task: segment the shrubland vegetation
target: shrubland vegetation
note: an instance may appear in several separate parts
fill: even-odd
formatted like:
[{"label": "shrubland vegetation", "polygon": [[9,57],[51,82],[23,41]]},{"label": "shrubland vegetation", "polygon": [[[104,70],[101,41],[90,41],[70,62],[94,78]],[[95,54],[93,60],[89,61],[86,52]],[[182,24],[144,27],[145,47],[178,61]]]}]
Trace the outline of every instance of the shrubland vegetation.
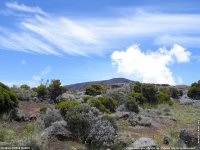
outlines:
[{"label": "shrubland vegetation", "polygon": [[18,99],[16,94],[8,87],[2,83],[0,83],[0,113],[6,112],[16,107],[18,107]]},{"label": "shrubland vegetation", "polygon": [[188,92],[188,97],[192,98],[193,99],[200,99],[200,79],[199,81],[192,84],[191,87]]},{"label": "shrubland vegetation", "polygon": [[[50,103],[54,106],[51,108],[45,108],[40,109],[40,116],[34,122],[34,124],[29,124],[23,131],[35,133],[38,137],[32,140],[30,134],[27,134],[28,138],[23,135],[23,139],[20,138],[22,144],[35,146],[41,148],[42,143],[50,136],[60,137],[64,140],[71,140],[80,142],[90,149],[122,149],[126,147],[127,143],[121,140],[119,134],[124,134],[126,130],[128,132],[135,129],[137,125],[147,128],[151,126],[151,119],[147,116],[163,118],[162,123],[165,124],[165,121],[178,120],[178,119],[184,123],[194,122],[194,119],[189,118],[188,114],[192,115],[193,112],[196,120],[198,118],[192,106],[186,108],[190,108],[187,113],[182,109],[183,107],[177,104],[176,101],[183,93],[176,88],[171,86],[168,87],[164,86],[156,86],[155,84],[151,84],[136,82],[112,89],[108,89],[104,85],[94,84],[88,86],[79,94],[68,91],[66,87],[62,86],[60,80],[53,80],[49,83],[41,84],[37,87],[32,88],[27,85],[22,85],[19,87],[14,86],[10,88],[1,83],[0,84],[0,112],[7,112],[17,107],[19,102],[18,99],[22,101],[34,101],[37,99],[37,103],[44,102]],[[189,89],[188,96],[194,99],[198,99],[200,98],[199,94],[200,82],[192,84],[191,88]],[[4,134],[8,132],[0,129],[0,141],[5,141],[9,138]],[[70,99],[62,99],[63,92]],[[16,133],[11,134],[16,138]],[[119,112],[119,108],[123,108],[121,112]],[[146,116],[142,116],[147,113],[149,114]],[[130,134],[126,137],[130,138]],[[58,101],[58,97],[61,99]],[[180,112],[176,112],[177,109]]]}]

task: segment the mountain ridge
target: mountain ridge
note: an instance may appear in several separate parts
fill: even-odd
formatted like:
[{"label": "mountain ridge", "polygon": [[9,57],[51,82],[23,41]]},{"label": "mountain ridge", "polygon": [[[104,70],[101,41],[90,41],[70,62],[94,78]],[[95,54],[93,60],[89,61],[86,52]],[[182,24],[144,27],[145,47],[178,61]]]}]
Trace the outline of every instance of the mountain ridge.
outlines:
[{"label": "mountain ridge", "polygon": [[125,78],[113,78],[111,79],[105,80],[93,81],[78,83],[67,85],[66,86],[68,89],[73,90],[82,90],[87,86],[91,85],[92,84],[100,84],[108,86],[114,84],[127,84],[132,82],[133,81]]}]

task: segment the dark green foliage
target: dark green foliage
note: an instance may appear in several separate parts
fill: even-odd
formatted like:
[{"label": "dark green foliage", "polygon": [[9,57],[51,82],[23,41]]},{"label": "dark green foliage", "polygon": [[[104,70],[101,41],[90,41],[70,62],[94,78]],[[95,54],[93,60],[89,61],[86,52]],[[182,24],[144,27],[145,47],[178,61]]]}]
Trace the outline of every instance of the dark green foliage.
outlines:
[{"label": "dark green foliage", "polygon": [[135,82],[133,85],[133,89],[135,93],[141,93],[141,89],[142,85],[140,82]]},{"label": "dark green foliage", "polygon": [[16,94],[6,86],[2,83],[0,83],[0,113],[4,112],[5,111],[9,111],[9,110],[14,108],[17,107],[18,107],[18,100]]},{"label": "dark green foliage", "polygon": [[65,87],[61,86],[61,84],[60,80],[52,80],[48,88],[50,98],[53,100],[55,100],[57,97],[65,92],[66,92],[67,89]]},{"label": "dark green foliage", "polygon": [[187,95],[189,95],[187,96],[193,99],[200,99],[200,79],[199,81],[192,84],[190,89],[189,90]]},{"label": "dark green foliage", "polygon": [[181,90],[179,90],[179,95],[182,96],[183,96],[183,91]]},{"label": "dark green foliage", "polygon": [[90,106],[98,108],[100,111],[107,113],[115,112],[115,110],[117,106],[117,102],[114,100],[110,98],[106,97],[98,97],[100,98],[95,98],[92,100],[91,100],[89,104],[90,104]]},{"label": "dark green foliage", "polygon": [[158,96],[158,103],[165,103],[170,101],[170,94],[168,90],[166,89],[160,89]]},{"label": "dark green foliage", "polygon": [[125,106],[127,110],[132,112],[139,113],[139,109],[138,104],[135,99],[134,97],[128,96],[126,98]]},{"label": "dark green foliage", "polygon": [[69,108],[72,107],[76,106],[81,104],[81,102],[77,101],[63,101],[61,102],[56,105],[56,109],[59,109],[60,110],[62,115],[64,116]]},{"label": "dark green foliage", "polygon": [[130,93],[129,96],[130,96],[134,98],[135,98],[135,99],[137,103],[142,105],[142,104],[146,102],[146,98],[140,93]]},{"label": "dark green foliage", "polygon": [[30,90],[31,89],[30,86],[29,86],[25,84],[24,84],[19,87],[22,89]]},{"label": "dark green foliage", "polygon": [[[91,119],[91,117],[89,113],[91,111],[91,107],[82,105],[76,105],[78,106],[70,107],[67,111],[65,117],[65,119],[67,123],[67,128],[72,132],[73,132],[76,137],[85,138],[86,138],[89,133],[89,131],[91,127],[92,121],[90,121],[94,118]],[[96,115],[95,119],[97,117]],[[93,115],[92,117],[94,117]]]},{"label": "dark green foliage", "polygon": [[94,96],[102,94],[102,93],[106,92],[106,87],[102,85],[98,84],[93,84],[91,85],[86,87],[85,90],[85,94],[88,95]]},{"label": "dark green foliage", "polygon": [[48,92],[46,86],[41,84],[41,85],[38,86],[36,90],[38,95],[38,98],[40,98],[44,99],[47,95]]},{"label": "dark green foliage", "polygon": [[99,99],[94,99],[90,101],[89,104],[91,107],[95,107],[101,111],[101,112],[110,113],[111,113],[110,110],[105,107]]},{"label": "dark green foliage", "polygon": [[172,88],[168,89],[170,90],[170,96],[175,99],[178,99],[179,95],[179,92],[177,88]]},{"label": "dark green foliage", "polygon": [[141,91],[144,97],[146,98],[147,102],[152,104],[157,103],[157,90],[153,84],[142,84]]},{"label": "dark green foliage", "polygon": [[83,96],[83,100],[86,104],[87,102],[87,101],[92,97],[88,95],[84,95],[86,96]]}]

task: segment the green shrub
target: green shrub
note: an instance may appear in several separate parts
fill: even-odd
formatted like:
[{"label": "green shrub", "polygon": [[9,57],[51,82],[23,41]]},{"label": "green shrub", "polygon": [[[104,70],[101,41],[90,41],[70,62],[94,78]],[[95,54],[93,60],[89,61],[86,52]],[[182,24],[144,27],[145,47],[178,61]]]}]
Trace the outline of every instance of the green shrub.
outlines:
[{"label": "green shrub", "polygon": [[38,86],[36,90],[38,95],[38,98],[42,98],[43,99],[47,96],[48,92],[46,86],[41,84],[41,85]]},{"label": "green shrub", "polygon": [[16,94],[6,86],[2,83],[0,83],[0,113],[4,112],[5,111],[9,111],[9,110],[14,108],[17,107],[18,107],[18,100]]},{"label": "green shrub", "polygon": [[88,95],[84,95],[86,96],[83,96],[83,100],[86,104],[87,102],[87,101],[92,97]]},{"label": "green shrub", "polygon": [[192,84],[189,90],[187,95],[189,95],[187,96],[193,99],[200,99],[200,79],[199,81]]},{"label": "green shrub", "polygon": [[77,101],[63,101],[61,102],[56,105],[56,109],[59,109],[60,110],[62,115],[64,116],[69,108],[77,105],[81,105],[81,102]]},{"label": "green shrub", "polygon": [[142,84],[141,89],[143,95],[146,99],[148,103],[153,104],[157,103],[158,99],[157,98],[157,90],[153,84]]},{"label": "green shrub", "polygon": [[163,103],[169,102],[170,100],[170,94],[168,90],[167,89],[163,89],[159,91],[158,98],[158,103],[162,104]]},{"label": "green shrub", "polygon": [[48,88],[49,94],[51,99],[55,101],[57,97],[67,91],[67,87],[66,89],[63,85],[62,87],[61,84],[60,80],[52,80]]},{"label": "green shrub", "polygon": [[139,113],[139,109],[138,104],[135,99],[136,98],[130,97],[132,96],[127,96],[125,104],[125,106],[127,110],[132,112]]},{"label": "green shrub", "polygon": [[4,130],[0,130],[0,142],[4,142],[5,140],[5,136],[6,134]]},{"label": "green shrub", "polygon": [[85,94],[88,95],[94,96],[99,95],[106,92],[106,87],[100,84],[94,84],[87,86],[85,89]]},{"label": "green shrub", "polygon": [[117,102],[114,100],[110,98],[106,97],[98,97],[100,98],[96,98],[90,101],[89,105],[93,107],[95,107],[99,109],[100,111],[108,113],[115,112],[115,110],[117,106]]},{"label": "green shrub", "polygon": [[130,96],[134,98],[135,98],[135,99],[137,103],[142,105],[142,104],[146,102],[146,98],[140,93],[130,93],[129,96]]},{"label": "green shrub", "polygon": [[101,112],[110,113],[111,113],[110,110],[105,107],[99,99],[95,99],[91,100],[89,104],[91,107],[95,107],[101,111]]},{"label": "green shrub", "polygon": [[179,92],[177,88],[172,87],[172,88],[169,89],[170,93],[170,97],[175,98],[173,99],[178,99],[179,95]]},{"label": "green shrub", "polygon": [[93,123],[95,123],[98,118],[99,113],[96,112],[98,111],[94,111],[91,107],[83,105],[75,105],[77,106],[70,107],[67,111],[65,117],[65,119],[67,123],[67,128],[72,132],[73,132],[76,137],[85,138],[86,138],[89,133],[90,128],[92,127]]}]

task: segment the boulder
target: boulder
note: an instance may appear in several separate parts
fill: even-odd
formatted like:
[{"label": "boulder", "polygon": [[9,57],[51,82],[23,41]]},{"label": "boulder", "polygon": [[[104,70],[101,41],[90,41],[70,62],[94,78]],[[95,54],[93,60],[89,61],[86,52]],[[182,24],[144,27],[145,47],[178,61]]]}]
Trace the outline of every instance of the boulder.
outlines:
[{"label": "boulder", "polygon": [[147,117],[139,116],[133,113],[131,113],[131,114],[128,121],[129,121],[129,123],[133,126],[139,125],[140,126],[150,127],[151,125],[151,119]]},{"label": "boulder", "polygon": [[156,145],[154,140],[150,138],[145,137],[141,137],[143,138],[140,138],[133,143],[132,145],[134,149],[149,149],[147,148],[152,149],[156,149],[157,146]]},{"label": "boulder", "polygon": [[64,93],[56,98],[56,102],[65,101],[69,101],[74,100],[77,98],[73,95],[74,94]]},{"label": "boulder", "polygon": [[180,131],[180,135],[179,136],[182,141],[188,146],[186,147],[193,147],[198,145],[198,136],[194,134],[190,131],[183,129]]},{"label": "boulder", "polygon": [[11,110],[10,113],[10,119],[12,119],[16,121],[28,121],[29,119],[19,108],[15,108]]}]

